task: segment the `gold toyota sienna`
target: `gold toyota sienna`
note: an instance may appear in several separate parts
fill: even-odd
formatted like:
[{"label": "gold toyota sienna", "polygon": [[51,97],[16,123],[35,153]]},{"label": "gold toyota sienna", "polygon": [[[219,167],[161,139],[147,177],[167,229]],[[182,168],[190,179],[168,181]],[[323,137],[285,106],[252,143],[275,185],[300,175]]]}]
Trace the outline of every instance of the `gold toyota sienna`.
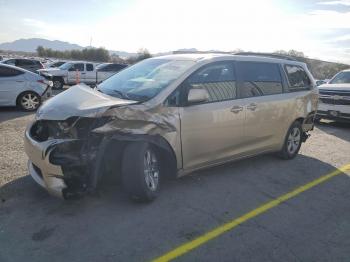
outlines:
[{"label": "gold toyota sienna", "polygon": [[77,85],[54,97],[42,105],[37,112],[35,119],[27,128],[25,135],[25,150],[29,158],[28,166],[29,172],[35,181],[54,195],[67,198],[95,190],[101,178],[107,174],[120,176],[123,187],[132,199],[140,201],[151,201],[158,195],[161,181],[164,177],[181,176],[197,170],[260,154],[275,152],[283,159],[292,159],[297,155],[302,143],[306,141],[308,133],[312,129],[318,100],[318,95],[315,83],[305,64],[292,59],[264,55],[194,54],[178,54],[147,59],[125,69],[103,82],[94,89],[84,85]]}]

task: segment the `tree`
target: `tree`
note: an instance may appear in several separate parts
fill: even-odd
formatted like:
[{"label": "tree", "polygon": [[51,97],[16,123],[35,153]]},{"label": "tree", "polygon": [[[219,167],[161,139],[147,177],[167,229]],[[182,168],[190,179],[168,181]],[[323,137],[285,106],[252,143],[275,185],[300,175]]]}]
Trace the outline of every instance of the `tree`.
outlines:
[{"label": "tree", "polygon": [[136,63],[142,60],[149,58],[153,57],[152,56],[146,48],[140,48],[137,53],[137,55],[133,57],[129,57],[127,60],[128,63],[131,64]]},{"label": "tree", "polygon": [[101,48],[86,48],[82,50],[73,50],[65,51],[53,50],[50,48],[45,48],[41,46],[38,46],[36,50],[38,55],[38,56],[43,57],[62,58],[69,59],[82,60],[104,62],[108,62],[110,59],[109,51],[104,48],[100,47]]},{"label": "tree", "polygon": [[36,50],[38,54],[39,57],[44,57],[45,55],[45,50],[43,46],[38,46]]}]

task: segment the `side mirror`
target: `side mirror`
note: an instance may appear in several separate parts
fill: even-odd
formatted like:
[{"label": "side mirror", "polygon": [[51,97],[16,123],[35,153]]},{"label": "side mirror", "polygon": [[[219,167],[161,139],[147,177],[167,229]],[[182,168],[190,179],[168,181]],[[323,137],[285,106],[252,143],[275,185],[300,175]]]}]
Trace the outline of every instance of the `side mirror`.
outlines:
[{"label": "side mirror", "polygon": [[205,102],[209,100],[209,93],[204,89],[197,89],[193,88],[195,89],[190,89],[188,95],[188,103],[194,103]]}]

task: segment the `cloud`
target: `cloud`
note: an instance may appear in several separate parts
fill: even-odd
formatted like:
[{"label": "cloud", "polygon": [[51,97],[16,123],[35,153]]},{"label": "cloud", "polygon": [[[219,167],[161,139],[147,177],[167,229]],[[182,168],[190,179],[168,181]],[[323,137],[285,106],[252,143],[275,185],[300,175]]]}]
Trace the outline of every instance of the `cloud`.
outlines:
[{"label": "cloud", "polygon": [[[92,36],[94,46],[103,46],[109,49],[116,50],[134,51],[143,47],[147,48],[152,52],[159,52],[194,47],[200,50],[221,50],[228,51],[240,48],[246,50],[268,52],[283,49],[287,50],[294,49],[302,51],[308,55],[326,59],[337,59],[350,62],[350,57],[345,56],[345,50],[341,48],[334,49],[334,42],[336,38],[347,37],[343,35],[334,36],[332,44],[326,35],[340,29],[350,29],[350,12],[340,12],[332,10],[318,10],[316,4],[316,9],[310,12],[296,13],[280,8],[274,0],[260,1],[237,1],[233,0],[199,1],[178,0],[176,1],[156,0],[132,1],[122,11],[112,16],[104,16],[96,22],[86,21],[80,21],[76,23],[66,20],[51,23],[35,18],[26,18],[22,21],[27,30],[31,30],[35,35],[53,40],[57,39],[79,44],[85,46],[89,45],[89,40]],[[350,6],[350,1],[341,0],[322,2],[317,3],[326,6],[341,4]]]},{"label": "cloud", "polygon": [[350,6],[350,1],[348,0],[337,0],[335,1],[331,1],[319,2],[316,4],[325,5],[341,5]]}]

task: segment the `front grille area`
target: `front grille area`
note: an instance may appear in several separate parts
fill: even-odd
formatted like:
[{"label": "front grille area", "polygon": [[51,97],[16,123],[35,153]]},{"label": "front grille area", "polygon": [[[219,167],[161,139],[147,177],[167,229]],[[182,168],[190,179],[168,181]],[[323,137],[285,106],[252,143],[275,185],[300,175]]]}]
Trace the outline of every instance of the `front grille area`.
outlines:
[{"label": "front grille area", "polygon": [[350,98],[349,100],[341,99],[324,98],[320,97],[321,102],[326,103],[324,104],[340,105],[350,105]]},{"label": "front grille area", "polygon": [[326,104],[337,105],[350,105],[350,91],[345,91],[325,90],[321,90],[319,91],[320,97],[320,101]]}]

